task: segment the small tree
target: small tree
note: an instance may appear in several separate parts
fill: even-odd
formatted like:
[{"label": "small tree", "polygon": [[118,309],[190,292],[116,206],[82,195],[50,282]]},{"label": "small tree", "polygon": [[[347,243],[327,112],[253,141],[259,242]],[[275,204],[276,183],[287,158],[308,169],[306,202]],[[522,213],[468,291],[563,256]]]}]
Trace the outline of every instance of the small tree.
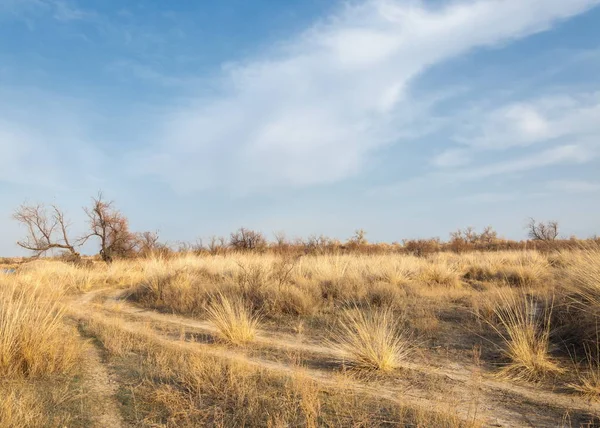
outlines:
[{"label": "small tree", "polygon": [[538,222],[534,219],[530,217],[528,224],[527,223],[528,236],[530,239],[540,241],[554,241],[558,236],[558,222],[554,221],[542,222]]},{"label": "small tree", "polygon": [[158,232],[145,231],[147,232],[136,233],[134,234],[135,244],[135,249],[138,254],[145,257],[152,255],[157,253],[166,254],[170,251],[169,247],[165,244],[159,242],[159,236]]},{"label": "small tree", "polygon": [[241,227],[238,231],[231,233],[230,240],[230,246],[237,250],[261,250],[267,247],[267,243],[266,239],[262,233]]},{"label": "small tree", "polygon": [[491,227],[493,226],[487,226],[479,236],[479,241],[483,244],[489,245],[497,241],[498,241],[498,235],[496,231]]},{"label": "small tree", "polygon": [[366,231],[363,229],[359,229],[355,230],[354,235],[349,239],[348,243],[352,245],[358,246],[367,245],[368,243],[367,239],[366,238]]},{"label": "small tree", "polygon": [[119,211],[113,207],[113,201],[104,201],[102,193],[99,193],[97,197],[92,199],[92,208],[83,208],[89,220],[90,233],[81,239],[82,243],[93,237],[97,237],[100,241],[100,249],[99,253],[103,261],[108,263],[112,262],[115,257],[128,257],[135,251],[136,241],[135,235],[129,231],[128,219]]},{"label": "small tree", "polygon": [[209,252],[213,255],[217,255],[226,252],[227,242],[225,237],[219,237],[212,235],[209,240],[208,247]]},{"label": "small tree", "polygon": [[55,249],[63,250],[68,253],[70,259],[74,261],[80,261],[80,256],[69,238],[68,231],[69,224],[64,215],[63,211],[59,209],[56,205],[52,205],[48,208],[42,204],[35,205],[22,205],[13,213],[13,218],[20,223],[26,226],[27,230],[27,236],[25,240],[16,242],[20,247],[33,252],[33,257],[39,257],[49,251]]}]

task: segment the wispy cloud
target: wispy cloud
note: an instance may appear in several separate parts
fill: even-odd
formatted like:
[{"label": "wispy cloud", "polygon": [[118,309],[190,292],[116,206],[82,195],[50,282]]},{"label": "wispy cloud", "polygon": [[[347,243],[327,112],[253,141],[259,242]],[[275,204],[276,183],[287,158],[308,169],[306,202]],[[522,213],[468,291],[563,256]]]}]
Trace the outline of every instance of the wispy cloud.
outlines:
[{"label": "wispy cloud", "polygon": [[556,190],[561,191],[568,193],[587,193],[596,192],[600,191],[600,182],[589,181],[585,180],[555,180],[547,183],[547,187],[549,190],[556,191]]},{"label": "wispy cloud", "polygon": [[11,90],[0,87],[0,183],[7,183],[31,185],[43,188],[65,188],[81,184],[102,169],[105,157],[96,145],[97,141],[90,137],[91,132],[87,129],[91,116],[85,112],[81,102],[54,94],[20,88]]},{"label": "wispy cloud", "polygon": [[[452,169],[435,170],[427,174],[396,183],[384,185],[372,189],[369,193],[373,195],[386,197],[413,192],[423,192],[434,189],[438,190],[443,187],[483,180],[495,177],[509,177],[513,174],[525,173],[534,170],[550,166],[573,165],[584,164],[597,159],[600,154],[600,144],[594,139],[593,141],[583,141],[578,144],[561,145],[527,155],[513,156],[508,160],[486,163],[476,167],[472,166]],[[499,194],[503,197],[508,194],[514,194],[511,192]],[[485,192],[481,195],[487,195],[491,193]]]},{"label": "wispy cloud", "polygon": [[527,146],[542,142],[546,142],[566,137],[576,137],[600,134],[600,121],[596,118],[600,117],[600,92],[590,94],[574,94],[554,96],[520,102],[501,107],[482,117],[476,114],[472,115],[471,124],[467,130],[458,135],[455,139],[467,146],[477,149],[500,150],[521,146]]},{"label": "wispy cloud", "polygon": [[66,0],[0,0],[0,13],[9,13],[15,16],[28,20],[37,16],[49,14],[56,20],[66,22],[81,20],[94,17],[95,15],[93,12],[85,10]]},{"label": "wispy cloud", "polygon": [[573,144],[558,146],[529,155],[513,158],[507,161],[491,163],[475,168],[470,168],[440,175],[454,181],[474,180],[499,175],[528,171],[534,169],[555,165],[566,164],[582,164],[590,161],[598,156],[596,144],[581,144]]},{"label": "wispy cloud", "polygon": [[[527,171],[553,165],[586,163],[596,159],[600,145],[600,93],[574,93],[570,94],[556,95],[521,101],[498,107],[489,113],[480,114],[472,110],[460,113],[454,113],[454,122],[467,123],[455,129],[447,130],[453,141],[460,142],[434,155],[431,164],[439,169],[442,176],[454,180],[469,180]],[[483,157],[487,153],[499,151],[508,152],[510,159],[474,168],[453,171],[449,173],[442,171],[450,167],[462,167],[469,161]],[[535,151],[525,155],[521,154],[520,150]]]},{"label": "wispy cloud", "polygon": [[431,163],[437,167],[445,168],[465,166],[471,162],[472,156],[471,152],[469,150],[458,148],[454,148],[452,149],[444,150],[444,151],[434,156]]},{"label": "wispy cloud", "polygon": [[482,193],[476,193],[463,196],[457,198],[457,202],[463,203],[480,204],[497,204],[511,202],[517,200],[545,197],[548,194],[543,192],[535,193],[511,192],[484,192]]},{"label": "wispy cloud", "polygon": [[120,60],[106,66],[106,70],[122,78],[126,79],[130,78],[147,82],[147,83],[157,85],[169,87],[188,87],[195,84],[198,80],[191,77],[174,76],[169,74],[164,73],[154,68],[139,62],[132,60]]},{"label": "wispy cloud", "polygon": [[[373,152],[389,144],[397,143],[418,120],[411,113],[412,107],[419,102],[411,98],[410,87],[413,79],[431,66],[479,47],[496,46],[552,27],[556,22],[581,13],[598,4],[598,0],[503,0],[462,1],[436,7],[419,2],[373,0],[346,7],[335,15],[259,57],[225,67],[219,79],[221,94],[216,97],[199,94],[183,101],[181,107],[167,115],[158,142],[139,163],[140,171],[159,175],[177,187],[188,190],[221,187],[247,190],[277,186],[305,186],[338,181],[359,172]],[[519,117],[518,130],[539,139],[546,135],[548,125],[541,116],[523,110],[510,113]],[[464,162],[455,153],[454,158],[449,154],[439,156],[437,165],[458,164]],[[499,170],[523,170],[540,160],[509,166],[499,166]]]}]

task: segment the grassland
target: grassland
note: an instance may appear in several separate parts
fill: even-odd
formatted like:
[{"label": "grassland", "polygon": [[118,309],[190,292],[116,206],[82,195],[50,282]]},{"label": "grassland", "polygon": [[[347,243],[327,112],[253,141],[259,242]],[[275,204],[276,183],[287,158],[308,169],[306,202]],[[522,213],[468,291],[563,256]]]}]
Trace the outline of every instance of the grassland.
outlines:
[{"label": "grassland", "polygon": [[532,251],[438,253],[420,257],[396,254],[287,255],[244,253],[199,256],[190,254],[77,265],[51,260],[39,260],[18,265],[15,273],[0,275],[0,427],[129,426],[151,427],[236,426],[365,426],[471,427],[488,426],[597,426],[600,422],[600,331],[600,249],[590,248],[543,253]]}]

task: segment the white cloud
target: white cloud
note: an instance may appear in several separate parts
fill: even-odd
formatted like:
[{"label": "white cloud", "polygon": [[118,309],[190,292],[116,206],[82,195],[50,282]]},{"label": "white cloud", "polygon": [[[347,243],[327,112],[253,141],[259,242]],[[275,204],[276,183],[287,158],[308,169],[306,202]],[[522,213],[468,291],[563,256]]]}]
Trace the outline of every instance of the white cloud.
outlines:
[{"label": "white cloud", "polygon": [[[478,47],[493,46],[548,29],[558,21],[581,13],[598,4],[599,0],[491,0],[465,1],[435,8],[427,6],[423,3],[394,0],[372,0],[344,8],[341,12],[259,58],[225,67],[219,79],[223,94],[215,98],[199,95],[182,102],[182,106],[165,117],[159,144],[152,147],[140,163],[138,170],[159,175],[177,187],[189,190],[216,187],[235,188],[245,190],[277,186],[304,186],[337,181],[357,173],[373,151],[400,139],[416,120],[410,112],[415,100],[411,100],[408,90],[412,79],[429,67]],[[534,139],[548,134],[547,123],[533,111],[512,112],[518,117],[516,129]]]},{"label": "white cloud", "polygon": [[449,149],[440,153],[433,158],[432,163],[434,166],[446,168],[447,167],[454,167],[465,166],[471,162],[471,154],[469,150],[461,149]]},{"label": "white cloud", "polygon": [[32,90],[22,87],[16,87],[11,89],[0,87],[0,183],[24,184],[46,188],[63,188],[81,184],[89,177],[97,172],[106,159],[95,145],[97,141],[90,137],[89,126],[90,118],[80,102],[51,93]]},{"label": "white cloud", "polygon": [[27,184],[37,184],[56,185],[58,172],[54,167],[55,163],[53,154],[48,147],[39,144],[43,136],[23,129],[11,123],[0,120],[0,182]]},{"label": "white cloud", "polygon": [[581,143],[558,146],[536,153],[500,162],[488,164],[480,167],[464,169],[454,173],[444,174],[442,176],[458,181],[479,179],[494,176],[528,171],[534,169],[555,165],[566,164],[582,164],[590,161],[598,156],[596,144],[591,144]]},{"label": "white cloud", "polygon": [[479,193],[471,194],[457,198],[457,201],[463,203],[472,203],[476,204],[487,203],[493,204],[494,203],[500,203],[513,201],[518,199],[523,198],[524,195],[518,193],[512,192],[502,192],[498,193],[490,192]]},{"label": "white cloud", "polygon": [[[449,187],[459,184],[477,181],[500,176],[510,176],[514,174],[525,173],[533,170],[551,166],[584,164],[592,161],[600,156],[600,142],[594,140],[558,146],[530,154],[513,157],[508,160],[495,162],[489,162],[483,165],[475,167],[471,166],[453,169],[449,171],[445,170],[433,172],[403,181],[373,188],[367,193],[371,195],[388,198],[402,194],[422,194],[434,189],[438,190],[442,187]],[[475,196],[466,196],[466,200],[491,202],[495,199],[502,199],[515,192],[490,193],[484,192]],[[488,195],[497,195],[493,197]]]},{"label": "white cloud", "polygon": [[525,146],[565,138],[577,138],[600,134],[600,93],[564,95],[547,97],[511,104],[501,107],[482,117],[471,112],[473,124],[468,132],[463,132],[455,139],[476,150],[502,150],[514,147]]},{"label": "white cloud", "polygon": [[596,192],[600,191],[600,182],[596,182],[583,180],[556,180],[548,183],[547,184],[548,189],[553,190],[557,190],[562,191],[568,193],[587,193]]},{"label": "white cloud", "polygon": [[35,16],[49,13],[55,20],[65,22],[76,21],[94,17],[93,13],[84,10],[73,5],[72,3],[65,0],[0,0],[0,13],[9,13],[15,16],[27,19]]}]

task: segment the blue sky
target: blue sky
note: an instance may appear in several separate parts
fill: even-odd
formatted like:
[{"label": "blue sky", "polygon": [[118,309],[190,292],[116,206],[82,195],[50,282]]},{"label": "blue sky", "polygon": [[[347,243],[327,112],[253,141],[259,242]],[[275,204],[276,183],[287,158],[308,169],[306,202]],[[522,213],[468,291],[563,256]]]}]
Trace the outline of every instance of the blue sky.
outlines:
[{"label": "blue sky", "polygon": [[458,227],[493,225],[504,237],[522,238],[527,217],[559,221],[564,235],[588,236],[600,231],[600,0],[292,0],[223,0],[218,2],[150,1],[0,0],[0,256],[19,253],[14,243],[22,232],[9,216],[22,201],[56,203],[65,208],[77,231],[84,220],[81,209],[100,188],[130,217],[133,230],[159,230],[163,239],[172,242],[228,233],[241,226],[259,229],[268,235],[283,230],[291,237],[321,233],[345,239],[362,227],[373,241],[392,241],[413,237],[446,236]]}]

